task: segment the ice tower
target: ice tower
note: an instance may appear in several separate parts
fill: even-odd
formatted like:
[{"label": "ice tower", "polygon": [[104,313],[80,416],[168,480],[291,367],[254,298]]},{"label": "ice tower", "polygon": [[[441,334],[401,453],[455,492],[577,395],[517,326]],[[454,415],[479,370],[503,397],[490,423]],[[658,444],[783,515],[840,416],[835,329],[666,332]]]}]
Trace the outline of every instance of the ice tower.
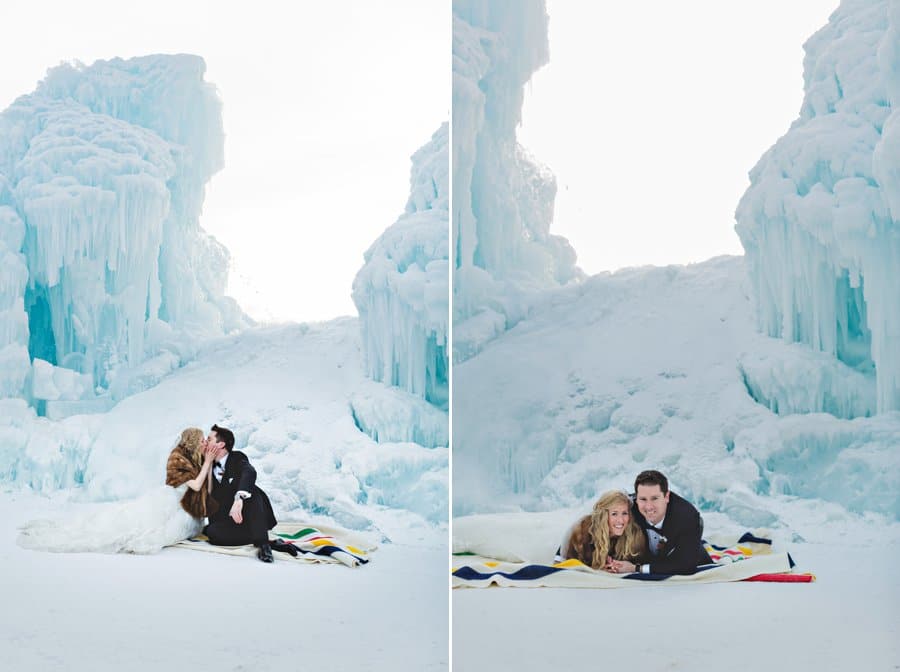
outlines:
[{"label": "ice tower", "polygon": [[555,179],[548,169],[536,163],[516,141],[516,130],[520,122],[525,84],[536,70],[549,61],[548,18],[544,1],[453,0],[453,205],[452,222],[454,261],[454,357],[456,362],[475,355],[484,343],[522,319],[531,292],[567,282],[580,274],[575,265],[575,253],[566,239],[549,233],[556,190]]},{"label": "ice tower", "polygon": [[787,133],[763,156],[750,174],[751,184],[736,210],[737,230],[745,249],[757,306],[759,330],[771,336],[804,343],[867,375],[875,388],[876,413],[900,409],[900,166],[900,114],[894,109],[900,101],[900,2],[881,0],[844,0],[825,26],[805,43],[804,78],[805,97],[799,116]]},{"label": "ice tower", "polygon": [[448,128],[446,122],[435,132],[430,141],[412,156],[411,193],[403,215],[376,240],[365,254],[365,264],[354,279],[353,298],[359,312],[366,370],[372,379],[400,387],[438,406],[446,407],[448,402],[448,320],[449,256],[447,230],[449,203],[448,174],[449,157]]},{"label": "ice tower", "polygon": [[59,415],[105,405],[152,384],[159,375],[180,364],[200,338],[236,328],[246,320],[235,303],[224,296],[229,253],[198,227],[205,184],[223,165],[222,105],[214,86],[204,81],[205,62],[197,56],[179,55],[100,61],[91,66],[64,64],[52,69],[32,94],[18,98],[0,117],[0,395],[25,397],[41,412]]}]

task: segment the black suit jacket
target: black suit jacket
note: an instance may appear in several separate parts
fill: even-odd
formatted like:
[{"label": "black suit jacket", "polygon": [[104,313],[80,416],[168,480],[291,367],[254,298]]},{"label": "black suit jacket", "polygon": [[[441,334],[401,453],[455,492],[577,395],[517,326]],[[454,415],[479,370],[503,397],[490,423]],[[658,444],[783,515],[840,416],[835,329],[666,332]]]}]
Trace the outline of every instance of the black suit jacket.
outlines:
[{"label": "black suit jacket", "polygon": [[[211,522],[228,517],[234,499],[238,491],[245,491],[251,493],[251,498],[246,502],[242,512],[245,518],[259,514],[266,529],[271,529],[275,526],[276,521],[271,504],[265,492],[256,485],[256,471],[245,454],[239,451],[232,450],[227,459],[221,483],[217,482],[213,475],[212,480],[212,496],[219,505],[218,509],[210,518]],[[248,502],[255,499],[254,506],[247,506]]]},{"label": "black suit jacket", "polygon": [[[697,566],[713,562],[702,545],[703,520],[696,508],[680,496],[671,491],[661,531],[666,540],[662,556],[649,556],[650,573],[687,575],[695,573]],[[636,521],[646,535],[647,529],[650,525],[638,509],[633,495],[632,513]]]}]

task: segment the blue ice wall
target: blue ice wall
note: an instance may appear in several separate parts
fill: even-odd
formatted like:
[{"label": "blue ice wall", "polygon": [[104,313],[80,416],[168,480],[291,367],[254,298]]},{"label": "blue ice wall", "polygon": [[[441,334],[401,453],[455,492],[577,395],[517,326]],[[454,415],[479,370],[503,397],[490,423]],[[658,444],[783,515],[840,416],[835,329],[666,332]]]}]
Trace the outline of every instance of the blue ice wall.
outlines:
[{"label": "blue ice wall", "polygon": [[549,61],[548,20],[544,0],[510,1],[480,0],[455,0],[453,4],[453,202],[452,225],[454,264],[454,360],[461,361],[476,354],[485,343],[523,318],[534,292],[559,285],[581,275],[575,265],[575,253],[565,238],[549,234],[557,183],[551,172],[534,160],[515,138],[520,123],[525,84],[536,70]]},{"label": "blue ice wall", "polygon": [[0,311],[5,311],[0,334],[0,378],[3,394],[26,397],[40,410],[53,409],[65,416],[64,402],[77,403],[71,409],[88,410],[93,399],[115,400],[142,389],[188,356],[198,339],[240,327],[246,320],[235,303],[224,296],[228,264],[228,252],[198,227],[206,182],[223,164],[222,105],[214,86],[204,80],[205,62],[194,55],[174,55],[100,61],[92,65],[64,64],[52,69],[32,94],[18,98],[0,117],[0,253],[10,263],[0,283]]},{"label": "blue ice wall", "polygon": [[845,0],[830,18],[829,23],[805,43],[804,78],[805,95],[799,117],[750,172],[751,184],[736,210],[737,230],[746,251],[757,308],[758,327],[764,334],[810,345],[871,377],[878,412],[900,410],[900,194],[900,117],[896,111],[900,98],[900,3],[881,0]]},{"label": "blue ice wall", "polygon": [[448,386],[449,255],[447,234],[449,203],[448,167],[449,163],[449,129],[446,123],[435,132],[430,141],[412,156],[411,193],[403,215],[379,237],[365,253],[365,264],[358,273],[353,283],[353,298],[359,313],[366,372],[372,379],[400,387],[441,407],[448,407]]}]

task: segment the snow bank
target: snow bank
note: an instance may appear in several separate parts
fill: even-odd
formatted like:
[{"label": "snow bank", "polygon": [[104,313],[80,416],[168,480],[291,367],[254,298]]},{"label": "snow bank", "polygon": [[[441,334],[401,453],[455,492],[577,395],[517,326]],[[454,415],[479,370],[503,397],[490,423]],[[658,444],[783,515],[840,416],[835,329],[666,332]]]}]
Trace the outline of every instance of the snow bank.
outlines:
[{"label": "snow bank", "polygon": [[[899,519],[896,446],[900,434],[900,413],[855,418],[853,404],[865,405],[866,395],[855,396],[853,382],[858,373],[834,366],[831,359],[804,346],[773,340],[755,331],[744,258],[721,258],[686,267],[648,268],[594,276],[581,285],[559,290],[532,310],[531,315],[471,359],[454,367],[454,515],[520,510],[543,511],[586,506],[607,489],[631,489],[636,473],[652,467],[667,473],[674,489],[708,513],[725,514],[730,523],[750,529],[761,527],[822,540],[863,513],[885,523]],[[836,414],[815,413],[815,407],[830,399]],[[775,381],[755,374],[756,368],[779,373]]]},{"label": "snow bank", "polygon": [[203,344],[194,360],[165,377],[158,385],[123,400],[105,414],[75,415],[56,421],[40,416],[22,399],[0,399],[0,476],[9,488],[29,490],[51,496],[57,491],[74,500],[104,501],[134,498],[164,483],[166,457],[184,428],[196,425],[207,431],[213,422],[231,428],[236,434],[236,448],[246,452],[258,473],[258,483],[269,495],[279,518],[316,521],[375,533],[376,539],[418,543],[439,543],[445,538],[448,514],[449,450],[447,443],[447,414],[408,392],[366,379],[361,361],[358,320],[347,318],[321,324],[252,329]]}]

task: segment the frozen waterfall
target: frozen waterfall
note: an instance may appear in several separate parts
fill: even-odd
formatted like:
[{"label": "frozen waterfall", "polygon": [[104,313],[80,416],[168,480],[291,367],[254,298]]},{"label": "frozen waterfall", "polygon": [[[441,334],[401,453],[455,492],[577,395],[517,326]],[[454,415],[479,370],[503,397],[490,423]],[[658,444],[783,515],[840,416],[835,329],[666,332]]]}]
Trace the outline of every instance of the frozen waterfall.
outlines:
[{"label": "frozen waterfall", "polygon": [[447,228],[449,204],[448,175],[449,154],[448,143],[449,130],[446,122],[434,134],[429,142],[412,156],[411,192],[404,214],[375,241],[365,254],[365,264],[354,279],[353,298],[359,312],[366,371],[372,379],[398,386],[439,406],[446,407],[448,402],[448,352],[449,280]]},{"label": "frozen waterfall", "polygon": [[548,62],[547,13],[543,0],[509,3],[457,0],[453,4],[453,207],[452,228],[454,256],[454,360],[461,361],[476,354],[486,342],[524,318],[533,292],[559,285],[581,275],[575,265],[575,253],[566,239],[549,233],[556,190],[555,179],[548,169],[536,162],[516,141],[516,130],[520,122],[525,85],[535,71]]},{"label": "frozen waterfall", "polygon": [[198,339],[236,329],[247,321],[235,303],[224,295],[229,259],[227,251],[198,227],[206,182],[223,166],[222,105],[214,85],[204,81],[205,63],[197,56],[177,55],[99,61],[92,65],[64,64],[50,70],[34,92],[18,98],[0,117],[0,313],[4,318],[0,324],[0,395],[25,398],[50,417],[107,408],[112,402],[147,387],[190,355]]},{"label": "frozen waterfall", "polygon": [[897,277],[900,256],[900,116],[894,108],[900,101],[900,3],[883,0],[845,0],[832,15],[828,24],[806,42],[804,68],[805,96],[799,118],[776,144],[765,153],[751,173],[751,184],[736,210],[737,230],[746,251],[757,307],[758,328],[764,333],[791,342],[800,342],[831,355],[870,378],[876,407],[860,410],[865,415],[900,409],[900,282]]}]

